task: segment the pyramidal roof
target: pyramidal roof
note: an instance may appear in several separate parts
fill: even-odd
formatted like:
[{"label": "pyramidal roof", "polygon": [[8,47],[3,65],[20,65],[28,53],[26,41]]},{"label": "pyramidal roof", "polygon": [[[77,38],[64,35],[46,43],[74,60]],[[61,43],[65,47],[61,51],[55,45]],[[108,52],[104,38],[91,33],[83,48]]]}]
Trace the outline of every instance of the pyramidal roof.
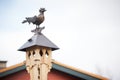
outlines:
[{"label": "pyramidal roof", "polygon": [[18,49],[18,51],[26,51],[26,49],[34,46],[41,46],[51,48],[53,50],[55,50],[60,49],[46,37],[41,33],[37,33],[35,34],[34,35],[34,36],[28,40],[25,44]]}]

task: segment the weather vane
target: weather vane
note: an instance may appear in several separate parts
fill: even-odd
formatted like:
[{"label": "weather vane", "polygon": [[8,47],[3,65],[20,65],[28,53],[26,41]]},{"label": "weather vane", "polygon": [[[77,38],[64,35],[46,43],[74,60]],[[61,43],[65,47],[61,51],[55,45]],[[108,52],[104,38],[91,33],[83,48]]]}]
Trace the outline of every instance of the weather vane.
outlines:
[{"label": "weather vane", "polygon": [[36,15],[33,17],[26,17],[26,20],[22,20],[24,21],[21,23],[25,23],[28,22],[29,24],[32,23],[35,25],[36,25],[36,29],[35,29],[30,32],[34,32],[36,34],[41,34],[41,31],[46,27],[40,27],[40,24],[43,23],[44,19],[45,19],[44,14],[45,10],[46,12],[45,8],[40,8],[39,12],[41,13],[37,16]]}]

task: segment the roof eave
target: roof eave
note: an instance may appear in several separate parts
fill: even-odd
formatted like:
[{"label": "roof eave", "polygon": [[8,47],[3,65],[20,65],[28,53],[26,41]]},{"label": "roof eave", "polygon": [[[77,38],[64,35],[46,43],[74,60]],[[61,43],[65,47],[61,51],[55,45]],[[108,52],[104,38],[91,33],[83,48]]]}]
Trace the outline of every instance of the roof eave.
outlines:
[{"label": "roof eave", "polygon": [[[21,48],[17,50],[20,51],[26,52],[26,49],[36,46],[40,46],[45,47],[47,46],[38,45],[35,45],[31,46],[25,48]],[[47,48],[51,48],[52,51],[60,49],[58,47],[54,48],[55,47],[49,47]]]}]

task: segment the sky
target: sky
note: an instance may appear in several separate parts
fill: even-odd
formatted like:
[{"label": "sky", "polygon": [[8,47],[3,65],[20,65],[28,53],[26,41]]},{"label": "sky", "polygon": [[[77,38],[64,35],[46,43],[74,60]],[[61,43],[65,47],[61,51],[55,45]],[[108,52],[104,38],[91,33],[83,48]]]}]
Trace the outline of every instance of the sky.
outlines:
[{"label": "sky", "polygon": [[25,52],[21,52],[17,50],[30,38],[35,34],[31,33],[31,32],[35,27],[35,25],[30,24],[24,24],[20,23],[26,18],[24,17],[31,17],[39,14],[39,11],[40,7],[45,7],[47,11],[45,13],[45,20],[41,25],[41,27],[45,25],[45,29],[41,32],[61,49],[54,51],[53,52],[53,59],[65,64],[81,69],[110,78],[112,80],[120,80],[120,1],[118,0],[0,0],[0,54],[0,60],[6,60],[8,61],[7,66],[10,66],[21,62],[25,60]]}]

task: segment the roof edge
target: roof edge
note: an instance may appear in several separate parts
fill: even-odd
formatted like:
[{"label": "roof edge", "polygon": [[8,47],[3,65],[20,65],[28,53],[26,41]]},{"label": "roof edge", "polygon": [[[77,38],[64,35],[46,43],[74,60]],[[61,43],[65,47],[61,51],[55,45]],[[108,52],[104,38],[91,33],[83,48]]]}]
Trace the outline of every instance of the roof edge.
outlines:
[{"label": "roof edge", "polygon": [[64,67],[67,68],[71,69],[80,73],[82,73],[88,75],[92,77],[98,78],[102,80],[108,80],[108,79],[102,76],[96,74],[90,73],[92,72],[87,72],[87,71],[76,68],[65,64],[59,62],[55,60],[52,60],[52,62],[56,64]]},{"label": "roof edge", "polygon": [[22,62],[14,65],[13,65],[9,67],[4,68],[0,70],[0,73],[13,69],[24,65],[25,63],[25,61]]},{"label": "roof edge", "polygon": [[[75,71],[79,73],[81,73],[92,77],[97,78],[101,80],[108,80],[108,79],[102,76],[88,72],[84,70],[79,69],[65,64],[59,62],[55,60],[52,60],[52,63],[54,63],[53,66],[53,70],[55,68],[54,65],[55,64],[68,69]],[[25,65],[25,61],[22,62],[14,65],[0,70],[0,73],[5,73],[3,72],[9,71],[16,68],[21,67]],[[57,68],[55,69],[59,69],[61,72],[61,69]],[[62,72],[64,72],[63,70]],[[69,72],[69,74],[70,74],[70,73]],[[74,76],[75,76],[75,75],[74,74]]]}]

